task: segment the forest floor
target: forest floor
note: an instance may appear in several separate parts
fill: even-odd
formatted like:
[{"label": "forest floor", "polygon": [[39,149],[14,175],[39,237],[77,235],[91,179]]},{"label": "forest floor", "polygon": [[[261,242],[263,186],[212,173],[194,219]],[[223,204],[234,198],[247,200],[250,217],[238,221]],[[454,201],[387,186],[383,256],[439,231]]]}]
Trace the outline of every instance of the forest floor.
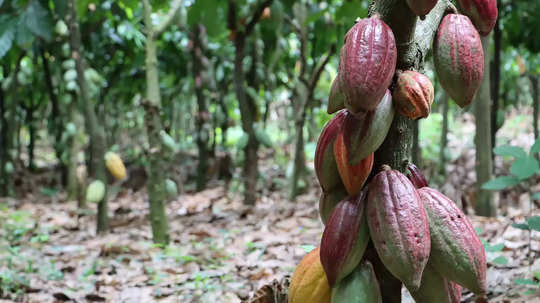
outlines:
[{"label": "forest floor", "polygon": [[[42,191],[28,194],[22,199],[0,199],[0,302],[239,302],[252,298],[258,289],[260,294],[278,293],[287,286],[287,277],[291,275],[296,265],[309,249],[319,244],[323,228],[318,216],[317,206],[320,193],[315,180],[307,191],[293,203],[288,200],[285,189],[272,191],[264,188],[256,206],[247,209],[242,203],[241,195],[218,185],[202,192],[182,194],[167,204],[167,211],[170,227],[171,245],[163,248],[152,244],[145,191],[122,190],[110,201],[111,233],[95,236],[95,214],[78,212],[75,202],[64,202],[63,194],[47,195]],[[540,302],[540,233],[527,231],[512,227],[511,223],[519,223],[532,214],[540,215],[539,209],[530,209],[533,205],[527,192],[520,189],[502,191],[499,200],[501,215],[495,218],[469,217],[485,244],[488,260],[488,302]],[[470,186],[474,183],[474,150],[471,158],[469,146],[459,151],[459,156],[447,165],[448,177],[437,187],[463,205],[470,215],[475,195]],[[530,139],[521,139],[509,131],[503,131],[514,144],[528,146]],[[261,171],[271,175],[274,169],[272,163],[267,159],[262,162]],[[474,302],[474,296],[465,291],[462,302]],[[496,161],[499,170],[504,170],[505,164],[501,161]],[[410,296],[404,291],[404,302],[412,302]],[[539,184],[533,190],[540,190]]]}]

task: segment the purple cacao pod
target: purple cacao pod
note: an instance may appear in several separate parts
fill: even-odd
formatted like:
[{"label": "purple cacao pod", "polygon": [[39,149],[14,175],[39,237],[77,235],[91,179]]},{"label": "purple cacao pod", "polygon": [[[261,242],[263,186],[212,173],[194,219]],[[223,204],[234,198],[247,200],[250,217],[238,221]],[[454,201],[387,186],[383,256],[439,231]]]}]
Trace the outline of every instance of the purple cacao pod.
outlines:
[{"label": "purple cacao pod", "polygon": [[422,273],[428,261],[430,250],[430,235],[427,216],[419,196],[414,186],[408,178],[398,171],[386,167],[383,171],[377,174],[369,184],[369,189],[367,207],[367,219],[371,237],[375,248],[381,261],[392,274],[399,279],[411,290],[417,290],[420,286]]},{"label": "purple cacao pod", "polygon": [[390,84],[395,71],[397,56],[397,51],[394,36],[389,26],[377,17],[370,17],[372,18],[363,19],[356,23],[347,34],[344,49],[341,53],[339,79],[341,88],[345,98],[344,102],[347,109],[354,113],[366,111],[374,110],[380,102]]},{"label": "purple cacao pod", "polygon": [[348,193],[343,185],[340,185],[335,187],[330,191],[325,192],[324,190],[322,193],[319,202],[319,212],[322,223],[326,225],[329,219],[332,212],[338,203],[347,197]]},{"label": "purple cacao pod", "polygon": [[486,259],[484,248],[471,223],[468,219],[453,201],[438,191],[428,187],[424,187],[418,190],[418,191],[429,217],[429,222],[432,246],[430,260],[436,270],[449,280],[453,281],[478,294],[483,294],[486,290],[486,272],[487,268]]},{"label": "purple cacao pod", "polygon": [[409,7],[414,14],[418,16],[424,16],[428,14],[435,6],[437,4],[437,0],[407,0],[407,3]]},{"label": "purple cacao pod", "polygon": [[317,143],[315,154],[315,171],[320,185],[324,191],[330,191],[341,184],[341,180],[339,174],[335,158],[334,157],[334,150],[333,146],[337,136],[340,131],[345,115],[345,109],[336,114],[326,125],[323,129]]},{"label": "purple cacao pod", "polygon": [[394,92],[393,98],[400,114],[414,120],[428,117],[434,97],[434,89],[430,79],[418,72],[408,70],[403,72],[398,72],[397,86]]},{"label": "purple cacao pod", "polygon": [[357,114],[356,115],[348,112],[345,116],[342,126],[343,135],[345,144],[348,151],[348,156],[349,164],[354,165],[358,164],[361,160],[367,157],[378,149],[385,139],[394,117],[395,112],[392,100],[392,95],[388,89],[385,95],[380,103],[375,110]]},{"label": "purple cacao pod", "polygon": [[332,83],[330,92],[329,97],[327,112],[328,114],[332,114],[336,112],[345,108],[344,103],[344,95],[341,90],[339,86],[339,81],[336,77]]},{"label": "purple cacao pod", "polygon": [[410,179],[413,184],[417,189],[428,186],[428,183],[426,178],[423,173],[415,164],[411,163],[408,164],[408,169],[410,173],[409,179]]},{"label": "purple cacao pod", "polygon": [[365,216],[365,191],[358,196],[354,197],[348,197],[340,202],[334,209],[324,230],[320,247],[321,262],[326,273],[330,285],[333,286],[354,270],[360,262],[369,241],[369,233]]},{"label": "purple cacao pod", "polygon": [[487,36],[492,30],[496,22],[498,15],[497,0],[456,0],[459,12],[469,17],[472,22],[478,31],[482,36]]},{"label": "purple cacao pod", "polygon": [[484,65],[484,56],[480,36],[467,16],[455,14],[450,14],[445,16],[439,26],[434,43],[434,63],[436,72],[442,87],[449,95],[461,108],[471,104],[480,86],[483,77]]}]

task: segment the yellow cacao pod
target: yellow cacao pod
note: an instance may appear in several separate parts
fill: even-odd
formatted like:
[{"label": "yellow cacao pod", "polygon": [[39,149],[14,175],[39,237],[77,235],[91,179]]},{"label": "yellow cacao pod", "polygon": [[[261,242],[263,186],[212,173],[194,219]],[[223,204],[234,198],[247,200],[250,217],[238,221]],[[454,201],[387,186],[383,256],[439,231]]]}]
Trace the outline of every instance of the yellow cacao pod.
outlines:
[{"label": "yellow cacao pod", "polygon": [[320,259],[320,247],[317,247],[305,256],[299,264],[293,274],[290,285],[288,303],[331,303],[331,289]]},{"label": "yellow cacao pod", "polygon": [[115,178],[119,180],[125,179],[126,175],[126,170],[122,160],[119,155],[113,152],[107,152],[105,155],[105,160],[106,166],[109,171],[113,176]]}]

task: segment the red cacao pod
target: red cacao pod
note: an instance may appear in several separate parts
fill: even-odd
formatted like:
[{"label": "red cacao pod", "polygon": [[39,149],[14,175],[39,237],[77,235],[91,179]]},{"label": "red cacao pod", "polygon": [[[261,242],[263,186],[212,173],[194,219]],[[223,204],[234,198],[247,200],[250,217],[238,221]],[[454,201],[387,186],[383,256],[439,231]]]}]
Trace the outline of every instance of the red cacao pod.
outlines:
[{"label": "red cacao pod", "polygon": [[331,303],[382,303],[382,298],[379,285],[373,267],[369,261],[363,261],[353,272],[342,280],[332,288]]},{"label": "red cacao pod", "polygon": [[428,182],[423,173],[415,164],[411,163],[408,164],[408,169],[410,173],[409,179],[410,179],[413,184],[417,189],[428,186]]},{"label": "red cacao pod", "polygon": [[434,43],[434,62],[436,73],[440,80],[441,85],[449,95],[460,107],[464,107],[470,104],[473,100],[479,88],[483,77],[484,65],[484,56],[480,36],[467,16],[452,14],[445,16],[439,26]]},{"label": "red cacao pod", "polygon": [[418,72],[408,70],[403,72],[398,73],[397,86],[393,93],[394,100],[400,114],[414,120],[416,119],[428,117],[434,97],[434,89],[430,79]]},{"label": "red cacao pod", "polygon": [[423,271],[428,261],[430,250],[430,235],[427,216],[419,196],[414,186],[408,178],[397,170],[391,170],[386,167],[383,171],[377,174],[369,184],[367,208],[367,219],[371,237],[375,248],[381,261],[392,274],[399,279],[410,289],[414,291],[419,288]]},{"label": "red cacao pod", "polygon": [[478,31],[481,35],[486,36],[491,32],[496,22],[498,15],[497,0],[456,0],[459,12],[469,17],[472,22]]},{"label": "red cacao pod", "polygon": [[315,164],[314,164],[317,177],[320,185],[324,191],[330,191],[341,184],[341,181],[334,156],[334,150],[333,146],[337,136],[340,131],[346,112],[344,111],[340,111],[329,121],[323,129],[317,143],[315,154]]},{"label": "red cacao pod", "polygon": [[407,3],[409,7],[414,14],[418,16],[424,16],[428,14],[435,6],[437,4],[437,0],[407,0]]},{"label": "red cacao pod", "polygon": [[374,110],[382,99],[391,82],[395,69],[397,57],[397,51],[394,36],[389,26],[377,17],[370,17],[372,18],[363,19],[358,22],[351,28],[347,34],[344,49],[341,53],[339,79],[341,88],[344,94],[345,98],[344,102],[347,109],[354,113],[365,111]]},{"label": "red cacao pod", "polygon": [[319,203],[319,212],[322,223],[326,225],[334,209],[339,202],[346,198],[348,194],[346,190],[343,185],[335,187],[332,191],[323,191],[320,198]]},{"label": "red cacao pod", "polygon": [[468,219],[453,201],[438,191],[428,187],[424,187],[418,190],[418,191],[428,215],[432,245],[432,249],[430,259],[435,269],[445,277],[467,288],[473,292],[479,294],[485,293],[486,289],[486,272],[487,268],[484,248],[471,223]]},{"label": "red cacao pod", "polygon": [[419,289],[415,291],[410,291],[416,303],[431,303],[435,302],[440,303],[459,303],[461,300],[461,287],[445,278],[433,268],[433,267],[429,261],[422,275],[421,285]]},{"label": "red cacao pod", "polygon": [[361,191],[364,184],[371,172],[374,160],[374,153],[372,153],[357,164],[351,165],[348,160],[349,158],[347,149],[345,143],[344,135],[341,131],[337,136],[334,145],[334,155],[340,177],[349,195],[354,196],[358,195]]},{"label": "red cacao pod", "polygon": [[342,126],[343,136],[347,150],[349,164],[353,165],[357,164],[363,159],[367,157],[378,149],[385,139],[394,117],[395,110],[392,101],[392,95],[388,89],[385,95],[380,103],[375,110],[357,114],[356,115],[349,112],[346,114]]},{"label": "red cacao pod", "polygon": [[332,114],[336,112],[345,108],[344,103],[344,96],[339,86],[339,82],[338,78],[335,78],[331,86],[329,97],[327,112],[328,114]]},{"label": "red cacao pod", "polygon": [[359,196],[353,197],[348,197],[340,202],[334,209],[325,227],[321,241],[320,249],[320,255],[321,261],[330,285],[333,286],[349,274],[357,267],[361,260],[369,240],[369,233],[365,216],[365,190]]}]

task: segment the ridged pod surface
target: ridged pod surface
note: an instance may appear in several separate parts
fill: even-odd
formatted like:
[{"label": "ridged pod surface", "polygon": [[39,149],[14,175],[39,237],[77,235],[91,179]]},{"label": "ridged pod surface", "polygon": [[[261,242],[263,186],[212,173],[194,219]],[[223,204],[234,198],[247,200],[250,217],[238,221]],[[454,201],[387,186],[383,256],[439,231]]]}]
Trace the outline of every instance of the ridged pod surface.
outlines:
[{"label": "ridged pod surface", "polygon": [[355,196],[360,193],[364,184],[371,172],[374,160],[374,153],[361,160],[358,164],[352,165],[349,162],[348,152],[345,144],[344,133],[339,133],[334,144],[334,155],[341,180],[350,196]]},{"label": "ridged pod surface", "polygon": [[464,15],[468,16],[480,34],[484,36],[488,35],[492,30],[496,22],[498,15],[497,0],[458,0],[456,1],[459,11]]},{"label": "ridged pod surface", "polygon": [[342,109],[344,109],[344,95],[339,87],[338,78],[336,78],[332,83],[330,91],[327,112],[328,114],[332,114]]},{"label": "ridged pod surface", "polygon": [[375,110],[357,114],[351,114],[349,111],[345,116],[342,127],[343,136],[348,153],[349,164],[353,165],[357,164],[364,159],[377,150],[385,139],[394,117],[395,112],[392,100],[392,95],[388,89],[385,95],[380,103]]},{"label": "ridged pod surface", "polygon": [[315,164],[314,164],[317,177],[320,185],[324,191],[330,191],[341,184],[341,181],[334,156],[334,143],[337,136],[340,131],[346,112],[343,110],[336,114],[326,125],[323,129],[317,143],[315,154]]},{"label": "ridged pod surface", "polygon": [[400,114],[414,120],[428,117],[434,97],[434,89],[430,80],[423,74],[413,71],[408,70],[398,73],[397,86],[394,92],[393,98]]},{"label": "ridged pod surface", "polygon": [[395,69],[397,57],[397,51],[394,36],[390,27],[377,17],[371,17],[359,21],[350,29],[346,36],[346,42],[341,53],[339,78],[340,86],[345,97],[345,107],[354,113],[374,110],[380,102],[391,82]]},{"label": "ridged pod surface", "polygon": [[341,185],[336,187],[330,191],[323,191],[320,198],[319,203],[319,212],[322,222],[326,225],[334,209],[338,203],[348,196],[347,192],[343,185]]},{"label": "ridged pod surface", "polygon": [[385,167],[385,169],[374,177],[369,185],[367,208],[367,219],[372,241],[380,259],[387,269],[410,289],[415,290],[419,288],[423,270],[427,263],[430,253],[430,235],[427,216],[419,196],[414,186],[408,178],[398,171]]},{"label": "ridged pod surface", "polygon": [[364,261],[349,275],[332,288],[332,303],[382,303],[382,298],[379,285],[372,265],[368,261]]},{"label": "ridged pod surface", "polygon": [[438,191],[428,187],[424,187],[418,190],[420,196],[428,213],[432,247],[430,261],[433,265],[435,269],[445,277],[467,288],[473,292],[479,294],[485,293],[486,289],[486,272],[487,268],[484,248],[471,223],[468,219],[453,201]]},{"label": "ridged pod surface", "polygon": [[459,303],[461,300],[461,287],[445,278],[434,269],[429,261],[423,273],[421,285],[419,289],[415,291],[410,291],[416,303]]},{"label": "ridged pod surface", "polygon": [[445,16],[439,26],[434,43],[434,60],[436,73],[440,80],[441,85],[449,95],[461,108],[471,104],[478,90],[482,80],[484,68],[484,56],[480,36],[467,16],[462,15],[450,14]]},{"label": "ridged pod surface", "polygon": [[325,227],[321,241],[320,250],[321,261],[330,285],[333,286],[353,271],[359,264],[369,241],[369,233],[365,216],[365,190],[358,197],[348,197],[339,203],[333,211]]},{"label": "ridged pod surface", "polygon": [[117,180],[121,180],[125,178],[126,176],[126,169],[119,155],[113,152],[107,152],[104,157],[105,158],[106,166],[109,171]]},{"label": "ridged pod surface", "polygon": [[418,16],[422,16],[426,15],[434,8],[437,3],[438,0],[407,0],[407,3],[409,7],[414,14]]},{"label": "ridged pod surface", "polygon": [[330,303],[331,297],[331,289],[328,283],[324,270],[320,261],[320,247],[317,247],[305,256],[294,271],[289,289],[288,303],[307,303],[311,302]]}]

